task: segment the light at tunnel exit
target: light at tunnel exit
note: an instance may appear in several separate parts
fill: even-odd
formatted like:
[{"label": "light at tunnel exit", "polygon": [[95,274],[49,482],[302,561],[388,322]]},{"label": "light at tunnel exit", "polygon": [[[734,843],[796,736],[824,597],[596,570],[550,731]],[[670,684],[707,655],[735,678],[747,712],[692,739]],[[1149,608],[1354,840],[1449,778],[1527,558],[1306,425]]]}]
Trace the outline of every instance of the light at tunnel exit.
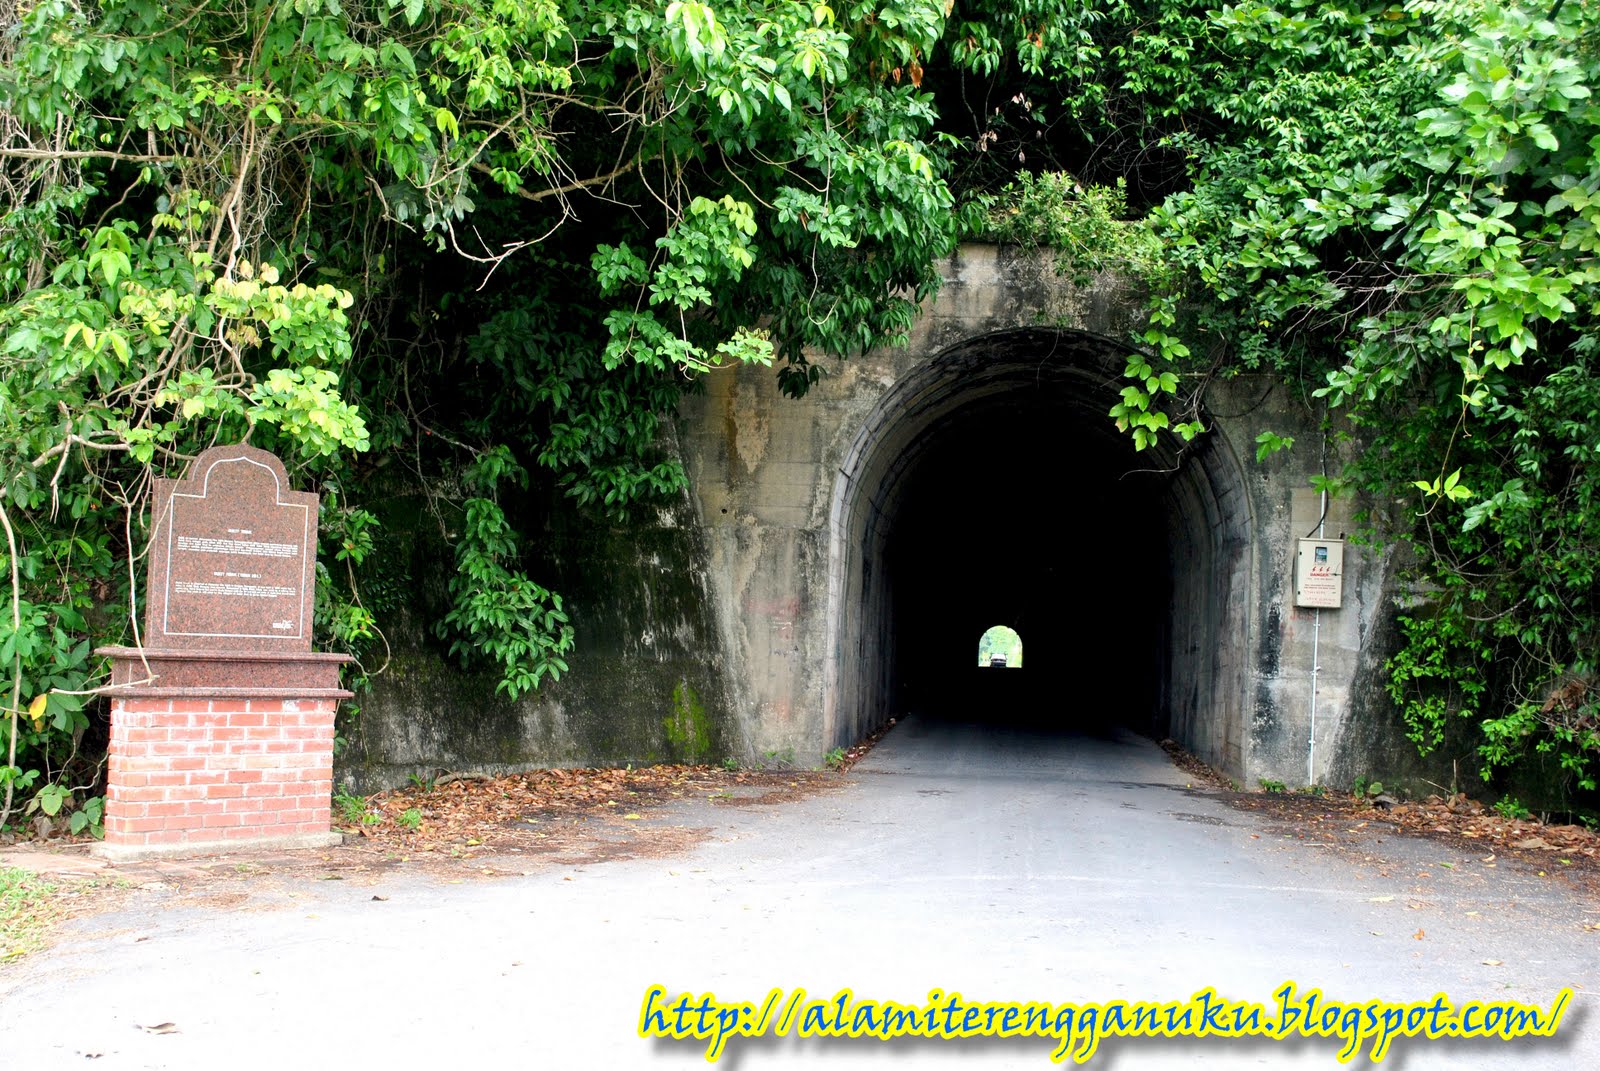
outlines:
[{"label": "light at tunnel exit", "polygon": [[996,625],[985,631],[979,641],[978,650],[978,667],[983,668],[1021,668],[1023,653],[1022,639],[1015,630],[1003,625]]}]

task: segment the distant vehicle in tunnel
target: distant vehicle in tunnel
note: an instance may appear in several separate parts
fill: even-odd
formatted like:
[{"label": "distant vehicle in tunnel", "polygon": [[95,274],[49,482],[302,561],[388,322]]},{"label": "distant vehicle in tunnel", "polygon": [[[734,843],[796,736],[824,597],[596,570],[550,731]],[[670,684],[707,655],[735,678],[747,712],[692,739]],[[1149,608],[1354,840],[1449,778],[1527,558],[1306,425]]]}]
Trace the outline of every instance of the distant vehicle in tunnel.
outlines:
[{"label": "distant vehicle in tunnel", "polygon": [[1007,664],[1007,658],[1003,655],[997,655],[990,658],[989,663],[989,668],[1006,668]]}]

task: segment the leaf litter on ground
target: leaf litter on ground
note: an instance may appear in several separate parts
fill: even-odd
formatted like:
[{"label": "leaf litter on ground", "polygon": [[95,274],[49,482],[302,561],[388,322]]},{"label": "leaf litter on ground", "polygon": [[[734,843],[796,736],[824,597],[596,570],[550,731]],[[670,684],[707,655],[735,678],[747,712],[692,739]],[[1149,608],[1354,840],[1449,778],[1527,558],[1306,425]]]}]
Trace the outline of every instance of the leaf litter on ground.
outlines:
[{"label": "leaf litter on ground", "polygon": [[[1482,866],[1493,868],[1499,859],[1514,859],[1551,875],[1558,873],[1600,897],[1600,832],[1579,825],[1546,823],[1532,818],[1508,818],[1462,792],[1442,793],[1382,806],[1362,795],[1326,789],[1316,793],[1247,791],[1168,739],[1161,744],[1180,767],[1229,805],[1269,816],[1281,822],[1286,836],[1315,843],[1348,845],[1352,838],[1377,833],[1427,837],[1468,854]],[[1437,861],[1439,867],[1452,871],[1460,865],[1454,861]]]},{"label": "leaf litter on ground", "polygon": [[[366,800],[367,822],[336,824],[352,839],[407,857],[420,853],[470,858],[494,852],[552,855],[566,852],[586,861],[685,846],[685,826],[664,827],[650,823],[653,813],[678,804],[677,818],[694,821],[694,806],[766,806],[799,799],[844,783],[843,775],[895,725],[894,719],[843,753],[843,760],[829,769],[799,770],[780,764],[759,768],[674,764],[616,768],[551,768],[499,775],[441,773],[435,780],[418,779],[410,786],[377,793]],[[421,821],[401,820],[413,812]]]},{"label": "leaf litter on ground", "polygon": [[[510,850],[544,852],[570,847],[577,839],[650,837],[651,829],[642,825],[669,804],[758,805],[800,798],[842,782],[836,772],[788,770],[727,770],[711,766],[662,765],[633,768],[572,768],[536,770],[491,777],[474,776],[380,792],[366,799],[367,812],[378,820],[339,826],[345,831],[375,845],[408,853],[442,852],[460,854]],[[400,819],[410,811],[421,817],[414,825]]]}]

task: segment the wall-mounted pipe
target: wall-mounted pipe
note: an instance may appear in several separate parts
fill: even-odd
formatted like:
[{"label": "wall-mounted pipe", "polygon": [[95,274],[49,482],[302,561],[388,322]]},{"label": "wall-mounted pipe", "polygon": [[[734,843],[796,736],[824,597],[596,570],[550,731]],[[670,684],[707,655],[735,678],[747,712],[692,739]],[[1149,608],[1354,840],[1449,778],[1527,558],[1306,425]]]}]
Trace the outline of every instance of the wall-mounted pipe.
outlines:
[{"label": "wall-mounted pipe", "polygon": [[[1319,661],[1321,607],[1314,609],[1313,645],[1311,675],[1310,720],[1308,736],[1307,788],[1315,784],[1315,749],[1318,689],[1320,668]],[[1322,445],[1320,470],[1323,477],[1319,507],[1319,517],[1314,533],[1320,540],[1324,535],[1325,522],[1329,501],[1326,479],[1327,463],[1327,434],[1324,428],[1321,441]]]}]

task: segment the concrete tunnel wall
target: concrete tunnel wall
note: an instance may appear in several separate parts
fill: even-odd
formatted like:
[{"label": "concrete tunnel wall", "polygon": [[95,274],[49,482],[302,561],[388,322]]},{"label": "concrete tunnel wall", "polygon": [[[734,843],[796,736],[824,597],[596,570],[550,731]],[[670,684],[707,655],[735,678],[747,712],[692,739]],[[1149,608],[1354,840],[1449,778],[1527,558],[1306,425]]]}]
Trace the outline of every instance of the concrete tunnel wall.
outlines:
[{"label": "concrete tunnel wall", "polygon": [[[1168,626],[1137,641],[1165,643],[1166,651],[1136,652],[1121,665],[1084,666],[1053,681],[1048,693],[1029,700],[1050,707],[1034,713],[1045,724],[1083,723],[1079,703],[1105,703],[1106,684],[1092,676],[1155,673],[1155,711],[1107,710],[1100,719],[1177,737],[1211,761],[1234,770],[1242,766],[1248,663],[1232,655],[1250,644],[1249,593],[1253,522],[1239,464],[1218,438],[1204,438],[1192,449],[1178,450],[1173,442],[1139,455],[1105,417],[1116,396],[1127,348],[1081,331],[1031,328],[987,333],[958,343],[921,364],[885,392],[848,451],[833,490],[828,588],[832,683],[824,695],[824,736],[831,743],[849,742],[866,732],[889,711],[915,711],[920,700],[904,697],[896,670],[904,618],[897,611],[886,547],[913,472],[943,436],[960,435],[963,415],[997,409],[1021,423],[1032,408],[1062,425],[1063,444],[1100,439],[1099,457],[1071,446],[1055,456],[1033,458],[1032,479],[1064,524],[1104,524],[1110,521],[1080,494],[1086,465],[1116,465],[1110,477],[1150,499],[1164,531],[1160,556],[1068,562],[1073,572],[1124,576],[1146,604],[1141,612]],[[1058,631],[1058,644],[1091,641],[1105,610],[1062,598],[1061,614],[1079,618],[1079,635]],[[1117,691],[1140,695],[1144,681],[1114,681]],[[1052,652],[1036,642],[1032,674]],[[963,508],[960,488],[948,488],[950,510]],[[951,685],[969,673],[967,665],[950,665]],[[981,583],[953,570],[947,584]]]},{"label": "concrete tunnel wall", "polygon": [[[1113,275],[1080,287],[1057,275],[1048,256],[971,244],[943,266],[946,284],[916,322],[909,345],[842,362],[802,401],[780,397],[771,369],[731,368],[713,372],[665,430],[661,447],[684,461],[691,487],[680,499],[626,527],[530,506],[528,522],[543,518],[541,574],[567,597],[578,639],[569,674],[513,701],[496,691],[493,671],[462,672],[426,623],[441,617],[452,567],[447,534],[429,521],[425,489],[398,485],[381,505],[384,527],[405,542],[390,564],[410,597],[385,623],[393,663],[364,696],[338,771],[342,783],[365,791],[404,783],[409,774],[674,760],[820,763],[825,752],[908,710],[907,680],[951,662],[951,681],[975,670],[975,643],[999,604],[970,584],[951,609],[915,593],[942,566],[940,532],[961,539],[960,516],[1031,494],[1031,482],[976,496],[972,469],[946,471],[969,436],[1016,426],[1035,481],[1083,526],[1128,509],[1125,528],[1159,579],[1135,594],[1154,620],[1106,620],[1107,588],[1079,591],[1051,575],[1050,553],[1035,539],[1010,595],[1038,581],[1037,599],[1062,606],[1042,628],[1037,614],[1022,628],[1029,682],[1083,638],[1136,625],[1129,644],[1151,656],[1110,667],[1134,685],[1122,710],[1115,695],[1096,699],[1110,720],[1172,737],[1247,784],[1391,775],[1406,744],[1381,688],[1385,637],[1392,635],[1392,560],[1352,546],[1346,556],[1343,609],[1318,614],[1292,606],[1294,539],[1315,529],[1321,506],[1308,481],[1320,466],[1318,417],[1263,380],[1216,381],[1205,392],[1209,433],[1185,451],[1173,444],[1135,456],[1105,418],[1143,302]],[[1096,577],[1118,575],[1116,539],[1077,544]],[[1299,438],[1298,449],[1255,463],[1254,440],[1264,429]],[[1097,673],[1079,664],[1043,681],[1052,691],[1078,693]],[[1329,535],[1351,530],[1351,502],[1334,501],[1325,520]],[[1011,519],[1018,529],[1049,528],[1044,505]],[[1315,731],[1311,719],[1313,644],[1320,664]]]},{"label": "concrete tunnel wall", "polygon": [[[946,285],[920,316],[908,346],[843,362],[801,402],[780,397],[769,371],[745,368],[714,371],[703,394],[681,407],[679,429],[697,517],[703,527],[721,646],[735,672],[727,688],[756,758],[781,755],[807,764],[907,709],[896,689],[905,630],[894,621],[892,582],[882,556],[911,473],[929,449],[971,412],[1048,394],[1056,420],[1109,459],[1122,440],[1105,416],[1120,386],[1120,372],[1142,304],[1122,280],[1108,275],[1083,288],[1056,274],[1048,257],[970,244],[946,265]],[[1263,380],[1213,383],[1207,393],[1209,433],[1186,451],[1172,443],[1137,456],[1163,522],[1168,598],[1161,612],[1163,656],[1154,661],[1159,709],[1148,724],[1238,778],[1304,784],[1323,775],[1340,745],[1350,696],[1374,694],[1368,683],[1380,660],[1364,647],[1387,606],[1387,563],[1352,549],[1346,558],[1345,609],[1316,614],[1292,607],[1294,539],[1315,529],[1320,507],[1309,481],[1320,465],[1318,416]],[[1254,439],[1264,430],[1295,436],[1310,447],[1254,462]],[[1350,502],[1333,502],[1324,523],[1330,536],[1352,529]],[[1310,717],[1313,636],[1320,662],[1315,752]]]}]

